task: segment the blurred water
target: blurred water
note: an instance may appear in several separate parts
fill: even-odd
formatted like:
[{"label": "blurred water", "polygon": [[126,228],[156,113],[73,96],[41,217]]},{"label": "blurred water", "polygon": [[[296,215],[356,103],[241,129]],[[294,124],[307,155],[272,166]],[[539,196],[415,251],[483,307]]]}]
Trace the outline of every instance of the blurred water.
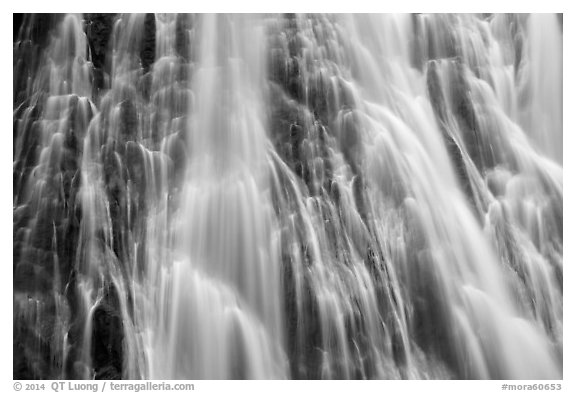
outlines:
[{"label": "blurred water", "polygon": [[556,15],[220,15],[131,14],[112,17],[105,65],[98,64],[98,20],[89,15],[53,16],[51,36],[42,46],[35,35],[42,19],[27,15],[14,45],[14,375],[23,378],[231,379],[402,378],[558,379],[562,377],[563,176],[562,161],[562,27]]}]

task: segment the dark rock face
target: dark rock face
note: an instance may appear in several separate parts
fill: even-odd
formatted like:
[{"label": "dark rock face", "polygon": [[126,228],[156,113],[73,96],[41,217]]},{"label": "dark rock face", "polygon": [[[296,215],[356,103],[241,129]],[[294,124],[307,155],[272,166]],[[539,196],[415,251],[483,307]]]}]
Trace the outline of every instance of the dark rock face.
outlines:
[{"label": "dark rock face", "polygon": [[[15,297],[14,318],[14,376],[20,379],[77,377],[78,373],[75,349],[71,350],[67,365],[61,364],[65,350],[60,339],[63,329],[68,329],[69,341],[73,346],[81,341],[81,321],[83,314],[78,306],[80,299],[72,284],[77,273],[76,259],[81,229],[82,214],[78,195],[81,183],[81,166],[84,137],[93,114],[90,97],[66,96],[59,99],[59,119],[47,119],[47,110],[47,88],[42,79],[35,80],[36,75],[42,75],[41,67],[45,67],[47,61],[44,52],[62,15],[37,14],[24,16],[14,22],[21,22],[18,35],[15,39],[14,58],[15,75],[14,79],[15,105],[20,105],[14,116],[14,201],[16,209],[14,215],[14,290]],[[45,137],[54,120],[58,120],[58,130],[46,144]],[[114,337],[121,342],[122,338],[121,329],[114,328]],[[34,91],[31,87],[37,82],[39,89]],[[30,323],[30,318],[38,320],[36,324]],[[67,317],[71,314],[75,317],[71,320]],[[100,56],[106,52],[102,48]]]},{"label": "dark rock face", "polygon": [[24,20],[24,14],[20,13],[14,13],[13,16],[13,42],[17,41],[17,37]]},{"label": "dark rock face", "polygon": [[110,49],[109,44],[112,35],[113,25],[116,15],[114,14],[86,14],[84,15],[86,22],[86,32],[92,56],[92,62],[97,69],[105,69],[108,73],[111,65],[107,63],[107,55]]},{"label": "dark rock face", "polygon": [[144,25],[144,37],[140,54],[141,63],[144,70],[144,73],[148,72],[155,59],[156,32],[155,19],[154,14],[146,14]]},{"label": "dark rock face", "polygon": [[32,81],[45,60],[43,56],[43,50],[49,43],[54,29],[63,16],[60,14],[14,14],[14,48],[13,67],[14,71],[13,88],[13,101],[15,107],[20,104],[31,98],[32,92]]},{"label": "dark rock face", "polygon": [[51,32],[52,30],[63,17],[63,14],[13,14],[14,30],[14,41],[26,39],[31,41],[41,46],[45,46],[50,38]]},{"label": "dark rock face", "polygon": [[122,361],[123,357],[122,340],[122,335],[118,333],[122,331],[122,317],[118,311],[119,305],[115,294],[112,292],[107,297],[102,304],[98,306],[94,313],[93,322],[92,348],[93,350],[93,365],[96,379],[121,379],[122,373]]},{"label": "dark rock face", "polygon": [[136,141],[138,136],[138,116],[136,108],[133,102],[129,100],[125,100],[120,105],[120,116],[119,133],[118,140],[119,144],[123,145],[127,142],[132,141]]},{"label": "dark rock face", "polygon": [[[85,307],[86,293],[78,287],[86,284],[86,266],[92,258],[101,259],[117,258],[121,262],[129,261],[132,255],[129,239],[152,191],[147,184],[148,164],[153,168],[155,177],[162,176],[160,160],[166,160],[169,174],[175,173],[167,156],[144,149],[141,128],[143,96],[139,96],[134,86],[120,87],[120,94],[107,96],[110,85],[112,39],[116,14],[84,14],[83,22],[92,63],[89,76],[93,89],[92,97],[66,96],[58,99],[56,113],[52,105],[50,121],[46,119],[48,83],[42,76],[47,63],[46,51],[63,15],[39,15],[14,16],[14,187],[14,289],[15,293],[14,338],[14,377],[19,379],[38,378],[74,378],[92,376],[99,379],[119,379],[123,373],[124,324],[117,293],[109,279],[105,278],[106,292],[90,318]],[[101,164],[110,221],[91,230],[85,223],[94,219],[91,211],[88,218],[83,216],[91,201],[79,193],[83,180],[82,163],[84,154],[89,154]],[[155,60],[155,15],[149,14],[145,16],[142,42],[135,46],[142,68],[143,82],[148,81],[150,91],[152,79],[150,70]],[[168,152],[178,164],[178,171],[182,177],[186,156],[183,141],[174,133]],[[86,320],[91,319],[90,371],[83,351]],[[63,334],[67,334],[68,354],[53,338]],[[95,114],[93,101],[100,106],[99,121],[91,123]],[[188,18],[179,21],[182,32],[190,27]],[[183,41],[180,46],[183,56],[188,41]],[[85,138],[90,141],[88,151],[84,152]],[[47,144],[44,135],[54,133]],[[186,109],[180,108],[176,116],[182,116]],[[129,269],[120,262],[118,269]],[[42,323],[32,323],[30,318],[35,318]],[[87,231],[95,231],[93,240]],[[51,125],[58,119],[58,129]]]},{"label": "dark rock face", "polygon": [[91,56],[91,60],[94,67],[92,73],[92,84],[94,88],[94,93],[93,100],[96,101],[103,90],[109,87],[108,76],[111,70],[111,61],[109,57],[110,49],[110,41],[112,37],[114,23],[116,18],[116,14],[84,14],[85,25],[85,29]]}]

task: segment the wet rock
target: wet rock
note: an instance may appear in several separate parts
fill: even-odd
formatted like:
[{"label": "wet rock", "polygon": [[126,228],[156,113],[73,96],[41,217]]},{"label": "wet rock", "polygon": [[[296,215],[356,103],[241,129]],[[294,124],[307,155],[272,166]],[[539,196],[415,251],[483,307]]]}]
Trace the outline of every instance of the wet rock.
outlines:
[{"label": "wet rock", "polygon": [[32,121],[27,124],[23,131],[22,140],[22,150],[20,153],[20,164],[22,168],[30,168],[35,166],[36,164],[39,153],[42,130],[40,122],[36,121]]},{"label": "wet rock", "polygon": [[120,145],[122,145],[129,141],[136,141],[138,136],[138,113],[135,104],[130,100],[125,100],[120,104],[119,135],[119,141]]},{"label": "wet rock", "polygon": [[454,31],[451,28],[454,16],[446,14],[441,15],[437,15],[433,18],[427,18],[424,29],[426,30],[426,38],[427,36],[426,48],[427,56],[429,60],[435,59],[450,58],[457,56],[457,38]]},{"label": "wet rock", "polygon": [[418,69],[422,69],[426,61],[425,56],[425,46],[426,44],[424,32],[425,27],[424,22],[420,14],[412,14],[411,17],[412,21],[414,41],[412,42],[411,49],[411,62],[412,66]]},{"label": "wet rock", "polygon": [[13,378],[20,380],[29,379],[33,378],[34,373],[26,360],[25,354],[26,350],[23,340],[19,338],[15,331],[13,339]]},{"label": "wet rock", "polygon": [[286,85],[286,91],[294,98],[298,100],[304,100],[304,84],[302,78],[300,74],[300,66],[296,58],[291,58],[288,62],[288,66],[285,87]]},{"label": "wet rock", "polygon": [[472,97],[471,89],[468,83],[468,71],[467,66],[463,64],[460,59],[451,64],[451,78],[450,82],[451,92],[451,108],[461,130],[467,152],[481,174],[495,165],[495,161],[492,151],[486,140],[482,136],[476,107]]},{"label": "wet rock", "polygon": [[142,47],[140,54],[141,63],[145,73],[149,71],[152,64],[154,63],[155,59],[156,31],[155,18],[154,14],[146,14],[144,25],[144,36],[143,40]]},{"label": "wet rock", "polygon": [[358,174],[361,169],[361,163],[363,152],[361,133],[360,127],[361,123],[359,116],[353,111],[346,111],[340,115],[339,113],[340,123],[338,126],[340,135],[340,143],[341,149],[346,160],[350,166],[354,174]]},{"label": "wet rock", "polygon": [[117,296],[114,290],[110,290],[102,303],[94,310],[92,337],[92,358],[94,370],[98,379],[116,379],[120,378],[122,371],[123,347],[122,349],[123,333],[122,335],[123,327],[122,317],[118,310],[119,306]]},{"label": "wet rock", "polygon": [[51,290],[53,285],[51,272],[54,259],[54,254],[50,252],[40,251],[29,251],[25,253],[25,260],[18,263],[14,272],[14,290],[23,291],[30,293],[38,292],[45,293]]},{"label": "wet rock", "polygon": [[443,140],[450,158],[455,169],[458,180],[464,190],[468,200],[473,207],[475,205],[474,198],[474,193],[471,181],[469,177],[464,158],[464,154],[454,138],[451,131],[448,127],[449,117],[449,109],[442,90],[437,61],[430,61],[428,64],[427,75],[426,73],[428,94],[439,127],[442,132]]},{"label": "wet rock", "polygon": [[91,81],[93,88],[92,100],[97,103],[104,90],[108,89],[110,87],[109,74],[104,71],[103,69],[94,67],[91,73]]},{"label": "wet rock", "polygon": [[24,204],[17,207],[13,210],[13,220],[14,228],[22,228],[27,226],[29,220],[33,218],[33,213],[27,204]]},{"label": "wet rock", "polygon": [[293,130],[293,125],[298,126],[301,122],[300,110],[296,102],[286,95],[281,86],[272,83],[271,88],[271,115],[270,119],[271,135],[280,154],[286,159],[292,156],[292,146],[296,143],[301,143],[300,130]]},{"label": "wet rock", "polygon": [[135,191],[143,198],[146,191],[146,170],[145,149],[139,144],[130,141],[126,145],[125,161],[128,172],[128,177],[135,187]]},{"label": "wet rock", "polygon": [[96,372],[95,376],[95,380],[118,380],[122,379],[122,375],[120,371],[115,367],[110,365],[111,366],[106,366],[101,368]]},{"label": "wet rock", "polygon": [[[45,57],[43,54],[43,50],[49,43],[52,36],[52,32],[58,22],[64,16],[61,14],[14,14],[14,43],[13,62],[14,70],[13,99],[15,104],[23,102],[33,94],[31,83],[39,68],[45,64]],[[44,78],[44,83],[39,83],[41,79],[37,79],[38,87],[42,90],[47,91],[46,81],[47,83],[49,78]]]},{"label": "wet rock", "polygon": [[108,13],[89,13],[84,15],[86,22],[86,33],[91,52],[93,65],[101,72],[106,69],[111,65],[106,63],[111,61],[107,57],[107,53],[109,53],[109,42],[111,38],[116,14]]},{"label": "wet rock", "polygon": [[352,188],[354,199],[358,212],[364,223],[368,223],[368,216],[366,198],[366,186],[364,180],[363,174],[359,174],[354,177],[352,183]]},{"label": "wet rock", "polygon": [[192,27],[192,21],[190,15],[184,14],[178,14],[176,18],[176,52],[186,61],[191,60],[190,51],[191,44],[190,39],[190,30]]},{"label": "wet rock", "polygon": [[447,113],[448,111],[446,101],[442,90],[439,72],[439,64],[435,61],[429,61],[426,76],[427,89],[431,104],[435,114],[441,124],[445,125],[447,121]]},{"label": "wet rock", "polygon": [[142,94],[142,98],[146,100],[147,101],[149,101],[151,97],[150,96],[152,88],[153,79],[153,75],[154,76],[152,72],[147,72],[149,73],[146,73],[139,79],[138,84],[138,91]]},{"label": "wet rock", "polygon": [[41,46],[45,46],[51,37],[51,33],[58,23],[64,16],[64,14],[35,13],[37,14],[14,14],[14,29],[18,28],[15,24],[19,24],[18,34],[14,38],[14,40],[19,39],[27,39]]},{"label": "wet rock", "polygon": [[115,148],[115,144],[109,143],[102,148],[102,156],[104,175],[104,180],[109,197],[113,201],[119,201],[123,199],[126,191],[125,175],[120,157]]},{"label": "wet rock", "polygon": [[[414,267],[412,272],[413,276],[411,280],[410,297],[413,301],[413,321],[411,334],[420,347],[427,353],[435,354],[438,359],[442,359],[451,370],[457,375],[464,379],[465,366],[458,359],[458,348],[451,335],[451,328],[448,323],[450,319],[450,311],[443,300],[447,295],[444,291],[443,284],[434,269],[435,263],[429,251],[421,251],[410,257],[410,263]],[[409,243],[407,247],[412,247]]]},{"label": "wet rock", "polygon": [[328,101],[329,99],[328,83],[326,76],[322,72],[318,72],[308,83],[308,102],[315,118],[319,120],[324,124],[328,124],[330,120],[331,114],[329,110],[330,105]]},{"label": "wet rock", "polygon": [[51,250],[53,245],[54,229],[56,223],[59,223],[63,216],[63,205],[56,200],[44,200],[39,210],[36,214],[36,218],[30,224],[31,233],[30,244],[35,248],[43,250]]},{"label": "wet rock", "polygon": [[186,169],[188,155],[187,152],[186,144],[178,134],[173,134],[167,138],[166,147],[165,153],[169,156],[173,164],[174,172],[174,181],[173,186],[180,184],[184,176]]},{"label": "wet rock", "polygon": [[291,255],[283,255],[284,279],[284,309],[286,314],[288,353],[291,377],[295,379],[317,379],[321,377],[322,341],[318,316],[318,307],[316,301],[312,295],[310,284],[305,279],[302,303],[303,314],[299,314],[295,286],[297,282],[292,267]]},{"label": "wet rock", "polygon": [[290,140],[292,148],[292,157],[296,160],[300,160],[301,157],[300,152],[300,147],[305,139],[306,137],[306,133],[304,127],[298,124],[290,124]]}]

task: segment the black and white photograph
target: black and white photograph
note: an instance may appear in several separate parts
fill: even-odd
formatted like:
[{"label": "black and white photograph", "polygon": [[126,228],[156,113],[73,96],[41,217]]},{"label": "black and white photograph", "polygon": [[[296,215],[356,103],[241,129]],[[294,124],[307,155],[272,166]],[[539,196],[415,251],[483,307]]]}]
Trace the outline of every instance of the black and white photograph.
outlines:
[{"label": "black and white photograph", "polygon": [[[5,390],[80,391],[99,379],[98,392],[130,388],[110,380],[159,381],[185,391],[202,390],[202,380],[510,380],[512,385],[494,384],[492,390],[532,390],[518,381],[541,381],[533,390],[563,390],[564,367],[563,166],[563,13],[281,13],[13,13],[13,200],[12,361],[12,378]],[[60,385],[27,384],[32,380],[73,381]],[[77,5],[79,9],[98,8],[96,4]],[[159,390],[148,384],[139,389]]]}]

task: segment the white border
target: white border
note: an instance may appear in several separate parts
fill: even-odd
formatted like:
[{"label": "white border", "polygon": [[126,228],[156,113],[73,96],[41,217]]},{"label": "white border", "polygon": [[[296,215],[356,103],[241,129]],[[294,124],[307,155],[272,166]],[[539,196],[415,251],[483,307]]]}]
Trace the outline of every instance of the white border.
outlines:
[{"label": "white border", "polygon": [[[0,348],[2,352],[0,359],[0,392],[13,392],[12,367],[12,241],[12,172],[8,163],[12,155],[12,63],[7,59],[13,52],[9,29],[12,25],[12,12],[68,12],[72,11],[143,12],[157,11],[168,12],[402,12],[560,12],[564,13],[564,142],[564,166],[568,175],[564,180],[564,200],[568,201],[564,208],[564,379],[561,383],[563,392],[576,392],[576,371],[574,355],[574,289],[576,285],[574,281],[575,244],[574,211],[574,152],[575,89],[574,32],[574,1],[549,0],[504,2],[500,0],[486,0],[470,2],[461,2],[442,0],[418,0],[384,1],[355,0],[346,2],[301,0],[274,1],[250,0],[184,1],[164,0],[156,3],[110,0],[100,0],[96,2],[72,0],[62,1],[25,1],[3,0],[2,9],[8,11],[2,13],[2,53],[7,57],[1,61],[3,93],[1,97],[2,129],[6,136],[4,141],[0,144],[2,161],[0,166],[1,184],[5,191],[0,192],[1,231],[0,294]],[[228,382],[224,381],[196,381],[196,391],[240,391],[261,392],[324,391],[347,392],[360,389],[367,392],[476,392],[500,392],[503,381],[267,381]]]}]

